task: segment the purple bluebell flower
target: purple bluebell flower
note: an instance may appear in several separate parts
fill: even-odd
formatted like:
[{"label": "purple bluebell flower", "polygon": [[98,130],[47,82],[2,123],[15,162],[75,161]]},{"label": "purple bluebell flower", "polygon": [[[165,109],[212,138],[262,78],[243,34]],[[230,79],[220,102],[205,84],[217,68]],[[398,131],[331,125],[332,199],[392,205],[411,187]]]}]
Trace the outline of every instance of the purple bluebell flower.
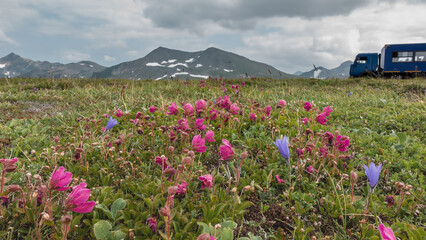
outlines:
[{"label": "purple bluebell flower", "polygon": [[108,130],[112,128],[119,123],[118,122],[117,120],[112,118],[111,116],[106,126],[106,130]]},{"label": "purple bluebell flower", "polygon": [[283,157],[288,160],[290,156],[288,144],[289,144],[288,137],[286,136],[282,137],[281,138],[281,139],[277,138],[275,143],[274,141],[274,145],[276,145],[280,152]]},{"label": "purple bluebell flower", "polygon": [[353,92],[351,90],[348,95],[349,96],[353,95]]},{"label": "purple bluebell flower", "polygon": [[369,183],[372,189],[376,186],[378,182],[381,169],[382,165],[380,164],[376,167],[374,163],[370,163],[370,166],[368,167],[365,165],[363,165],[365,169],[365,172],[369,180]]}]

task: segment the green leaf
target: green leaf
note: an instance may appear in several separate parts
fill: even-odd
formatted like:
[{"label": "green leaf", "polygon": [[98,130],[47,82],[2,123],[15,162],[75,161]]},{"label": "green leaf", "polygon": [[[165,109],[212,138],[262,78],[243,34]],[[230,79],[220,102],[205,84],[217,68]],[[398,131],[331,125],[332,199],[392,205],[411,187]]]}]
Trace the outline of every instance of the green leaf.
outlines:
[{"label": "green leaf", "polygon": [[229,228],[224,228],[221,235],[222,239],[223,240],[233,240],[233,233],[231,229]]},{"label": "green leaf", "polygon": [[126,201],[124,199],[120,198],[119,198],[115,200],[111,207],[111,213],[113,217],[114,221],[116,219],[117,213],[119,210],[123,210],[124,209],[126,205]]},{"label": "green leaf", "polygon": [[94,224],[94,232],[96,239],[108,239],[111,237],[111,233],[110,231],[112,228],[111,224],[108,221],[102,220]]},{"label": "green leaf", "polygon": [[115,240],[120,240],[125,239],[126,235],[126,233],[120,230],[113,232],[113,234],[112,239]]}]

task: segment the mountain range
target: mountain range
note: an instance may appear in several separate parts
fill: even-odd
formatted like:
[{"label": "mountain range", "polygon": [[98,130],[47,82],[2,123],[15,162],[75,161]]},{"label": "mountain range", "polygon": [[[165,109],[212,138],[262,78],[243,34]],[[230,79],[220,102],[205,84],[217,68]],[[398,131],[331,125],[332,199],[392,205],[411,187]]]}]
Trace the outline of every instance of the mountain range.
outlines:
[{"label": "mountain range", "polygon": [[322,79],[337,78],[341,79],[348,78],[349,76],[350,65],[352,64],[352,61],[345,61],[337,67],[335,68],[329,69],[322,67],[313,67],[315,68],[307,72],[296,72],[295,75],[297,75],[302,78],[313,78]]},{"label": "mountain range", "polygon": [[[148,54],[144,57],[131,61],[121,63],[110,67],[106,67],[90,61],[82,61],[75,63],[61,64],[63,63],[52,63],[45,61],[35,61],[21,57],[17,54],[11,53],[0,59],[0,77],[22,77],[67,78],[98,78],[121,79],[153,79],[155,80],[177,78],[184,79],[229,78],[267,77],[276,79],[289,78],[297,78],[298,76],[282,72],[275,68],[269,65],[251,60],[242,56],[216,48],[211,47],[203,51],[191,52],[170,49],[163,47],[159,47]],[[334,77],[343,78],[348,75],[349,70],[347,61],[337,68],[329,70],[321,67],[304,73],[296,74],[300,77],[311,78],[329,78]]]}]

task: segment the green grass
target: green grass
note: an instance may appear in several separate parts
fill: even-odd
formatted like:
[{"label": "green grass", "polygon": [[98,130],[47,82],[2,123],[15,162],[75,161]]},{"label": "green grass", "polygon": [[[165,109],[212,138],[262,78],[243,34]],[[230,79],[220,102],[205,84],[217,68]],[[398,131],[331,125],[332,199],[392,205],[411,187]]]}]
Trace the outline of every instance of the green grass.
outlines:
[{"label": "green grass", "polygon": [[[365,79],[329,80],[301,79],[293,80],[251,79],[224,80],[227,93],[219,80],[206,80],[204,88],[199,81],[166,81],[23,79],[0,80],[0,158],[19,158],[17,170],[6,174],[6,185],[15,184],[21,185],[25,193],[27,212],[18,207],[20,193],[10,193],[11,204],[7,207],[1,207],[0,236],[6,239],[34,239],[38,225],[43,238],[61,238],[62,197],[69,193],[53,192],[52,220],[41,223],[38,217],[46,208],[46,204],[37,207],[32,196],[37,186],[47,183],[55,166],[64,166],[76,179],[75,185],[84,180],[91,190],[91,199],[98,203],[92,212],[84,214],[69,212],[73,217],[72,226],[79,225],[68,234],[69,239],[95,238],[94,226],[99,227],[107,221],[112,227],[111,234],[123,235],[127,239],[167,239],[166,220],[159,212],[167,201],[167,187],[174,186],[173,182],[162,182],[161,168],[154,162],[156,156],[166,155],[175,169],[187,154],[193,136],[201,133],[193,129],[184,134],[176,134],[177,140],[171,143],[168,136],[182,117],[183,103],[194,103],[200,99],[205,99],[209,110],[213,108],[220,112],[218,120],[205,120],[208,129],[215,131],[215,142],[206,144],[206,153],[195,153],[194,166],[183,169],[178,178],[188,182],[188,192],[182,196],[176,196],[171,211],[171,239],[195,239],[203,232],[214,234],[214,225],[222,222],[222,229],[216,229],[216,239],[227,239],[258,236],[264,239],[310,239],[315,235],[319,240],[328,236],[332,239],[380,239],[377,223],[382,222],[393,229],[396,236],[402,239],[424,239],[425,205],[426,108],[425,103],[426,81],[422,79],[400,80]],[[317,152],[325,144],[322,134],[326,131],[348,136],[351,144],[344,154],[336,150],[324,159]],[[378,185],[372,195],[368,211],[364,211],[368,188],[368,181],[362,166],[371,162],[383,164]],[[220,119],[229,113],[214,105],[214,101],[226,95],[240,107],[241,114],[231,115],[226,124]],[[272,143],[281,135],[289,135],[292,170],[290,184],[288,163]],[[230,161],[220,161],[219,148],[222,138],[229,140],[238,157]],[[121,123],[105,134],[101,130],[109,120],[102,115],[114,116],[115,109],[121,109],[126,115],[116,119]],[[315,118],[326,105],[333,109],[326,126],[316,123]],[[242,164],[240,181],[234,194],[237,159],[245,150],[249,154]],[[214,178],[214,188],[201,190],[198,175],[212,174]],[[109,213],[112,203],[120,197],[126,201],[125,207],[113,218]],[[355,201],[350,203],[351,181],[346,178],[353,170],[359,175],[354,189]],[[146,223],[148,217],[156,217],[158,223],[157,232],[153,234]],[[176,116],[166,114],[172,101],[178,105],[180,113]],[[272,106],[271,117],[261,121],[265,105]],[[132,122],[137,112],[142,112],[141,125],[135,126]],[[386,195],[395,195],[395,204],[389,207],[385,201]],[[281,98],[288,104],[284,110],[274,108]],[[319,174],[307,174],[306,167],[311,165],[319,170]],[[74,159],[78,146],[84,150],[81,159]],[[399,191],[396,181],[412,186]],[[303,107],[307,100],[315,108],[307,112]],[[298,159],[295,149],[305,149],[304,156]],[[152,104],[160,109],[153,114],[147,111]],[[277,174],[287,182],[281,185],[274,179]],[[249,113],[257,113],[257,122],[250,121]],[[307,126],[301,123],[304,117],[312,119]],[[232,90],[231,85],[239,85],[240,94]],[[308,145],[314,146],[312,155],[306,152]],[[350,155],[350,159],[338,158],[341,154]],[[191,129],[195,117],[188,117]],[[29,172],[33,176],[27,181],[25,174]],[[309,128],[314,134],[304,134]],[[170,145],[174,147],[173,155],[169,150]],[[42,181],[34,178],[37,173]]]}]

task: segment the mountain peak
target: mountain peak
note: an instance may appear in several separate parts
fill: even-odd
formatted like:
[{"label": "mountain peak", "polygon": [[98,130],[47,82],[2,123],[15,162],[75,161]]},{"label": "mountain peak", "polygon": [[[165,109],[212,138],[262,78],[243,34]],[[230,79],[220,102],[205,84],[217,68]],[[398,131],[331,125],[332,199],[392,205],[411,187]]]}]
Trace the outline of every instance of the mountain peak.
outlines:
[{"label": "mountain peak", "polygon": [[6,61],[11,61],[15,60],[22,57],[20,57],[20,56],[12,52],[10,53],[9,54],[2,58],[0,59]]}]

